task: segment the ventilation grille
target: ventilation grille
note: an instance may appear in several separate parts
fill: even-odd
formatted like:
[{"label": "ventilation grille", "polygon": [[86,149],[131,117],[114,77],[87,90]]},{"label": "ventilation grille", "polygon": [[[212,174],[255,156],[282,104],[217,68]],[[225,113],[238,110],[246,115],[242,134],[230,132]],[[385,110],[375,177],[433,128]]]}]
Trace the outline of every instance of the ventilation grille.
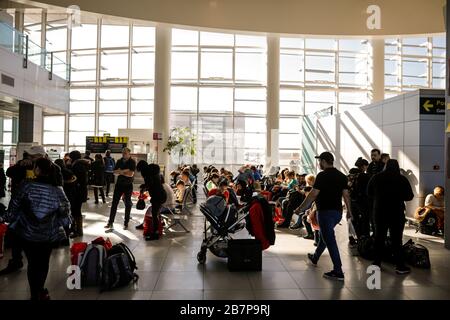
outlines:
[{"label": "ventilation grille", "polygon": [[1,74],[1,83],[9,86],[14,87],[14,78],[11,77],[4,74]]}]

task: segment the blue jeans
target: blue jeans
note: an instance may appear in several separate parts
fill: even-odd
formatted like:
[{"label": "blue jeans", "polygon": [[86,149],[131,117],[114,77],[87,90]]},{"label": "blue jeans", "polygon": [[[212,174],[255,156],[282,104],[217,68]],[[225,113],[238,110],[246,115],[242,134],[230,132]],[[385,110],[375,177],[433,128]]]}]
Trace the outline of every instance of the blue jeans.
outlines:
[{"label": "blue jeans", "polygon": [[335,236],[334,227],[340,222],[342,218],[342,212],[335,210],[322,210],[317,212],[317,216],[320,229],[320,241],[318,245],[314,254],[315,258],[318,260],[326,248],[328,249],[331,258],[333,263],[333,269],[335,272],[342,273],[342,265],[338,248]]}]

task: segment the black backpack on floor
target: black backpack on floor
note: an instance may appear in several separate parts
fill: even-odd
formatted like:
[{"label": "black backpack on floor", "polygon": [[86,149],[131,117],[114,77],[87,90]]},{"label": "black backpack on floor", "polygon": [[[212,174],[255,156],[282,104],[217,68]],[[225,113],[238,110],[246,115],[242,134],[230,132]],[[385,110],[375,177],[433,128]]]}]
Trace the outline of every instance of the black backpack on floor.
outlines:
[{"label": "black backpack on floor", "polygon": [[373,260],[375,257],[375,242],[374,237],[368,236],[362,236],[358,241],[357,248],[359,255],[363,258],[369,260]]},{"label": "black backpack on floor", "polygon": [[411,238],[408,242],[403,245],[404,254],[407,263],[414,267],[420,268],[429,269],[431,266],[428,249],[422,245],[414,243]]},{"label": "black backpack on floor", "polygon": [[102,283],[102,291],[110,290],[116,288],[125,286],[132,282],[134,283],[138,281],[139,277],[134,271],[138,269],[136,263],[135,258],[130,249],[125,244],[121,243],[113,246],[108,252],[108,256],[105,262]]}]

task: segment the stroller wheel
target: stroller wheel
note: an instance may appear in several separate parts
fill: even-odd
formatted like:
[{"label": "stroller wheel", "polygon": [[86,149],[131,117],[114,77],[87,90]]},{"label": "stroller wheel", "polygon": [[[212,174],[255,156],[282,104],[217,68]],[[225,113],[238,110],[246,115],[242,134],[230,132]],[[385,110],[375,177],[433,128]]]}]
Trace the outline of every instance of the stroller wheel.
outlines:
[{"label": "stroller wheel", "polygon": [[200,265],[201,264],[205,264],[206,260],[206,252],[202,250],[203,251],[199,251],[197,255],[197,259]]}]

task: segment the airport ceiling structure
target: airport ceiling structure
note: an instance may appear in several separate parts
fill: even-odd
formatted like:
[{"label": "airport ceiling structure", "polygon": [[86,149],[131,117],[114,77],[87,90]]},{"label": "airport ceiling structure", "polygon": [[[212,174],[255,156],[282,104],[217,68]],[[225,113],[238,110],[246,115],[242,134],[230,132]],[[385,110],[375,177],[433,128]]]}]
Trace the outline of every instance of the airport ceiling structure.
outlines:
[{"label": "airport ceiling structure", "polygon": [[13,2],[28,5],[68,7],[78,6],[82,12],[90,12],[107,15],[181,26],[194,26],[199,28],[235,30],[260,33],[295,34],[322,36],[386,36],[431,34],[445,32],[445,23],[444,12],[445,0],[304,0],[144,0],[129,0],[125,2],[121,0],[41,0],[37,1],[17,0]]}]

